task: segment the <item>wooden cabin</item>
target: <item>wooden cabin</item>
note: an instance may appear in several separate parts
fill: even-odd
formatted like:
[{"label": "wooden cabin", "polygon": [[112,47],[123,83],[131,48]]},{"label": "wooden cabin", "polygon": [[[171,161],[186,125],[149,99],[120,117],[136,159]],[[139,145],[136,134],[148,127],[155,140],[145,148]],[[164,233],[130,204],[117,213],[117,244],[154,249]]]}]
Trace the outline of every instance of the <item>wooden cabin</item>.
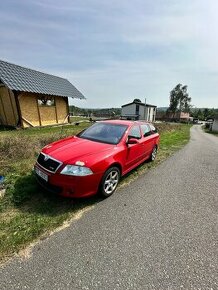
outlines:
[{"label": "wooden cabin", "polygon": [[68,98],[85,99],[81,92],[76,89],[67,79],[44,73],[23,67],[0,60],[0,125],[25,128],[28,127],[33,127],[51,125],[61,124],[69,122],[69,111]]}]

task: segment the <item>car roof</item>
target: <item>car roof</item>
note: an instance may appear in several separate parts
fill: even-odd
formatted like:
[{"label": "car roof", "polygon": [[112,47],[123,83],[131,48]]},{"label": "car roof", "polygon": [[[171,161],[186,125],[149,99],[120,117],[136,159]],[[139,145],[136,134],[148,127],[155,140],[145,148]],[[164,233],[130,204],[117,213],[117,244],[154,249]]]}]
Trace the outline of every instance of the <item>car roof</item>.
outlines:
[{"label": "car roof", "polygon": [[144,121],[140,121],[124,120],[106,120],[102,121],[99,122],[101,122],[113,124],[117,124],[130,126],[134,124],[149,124],[149,122]]}]

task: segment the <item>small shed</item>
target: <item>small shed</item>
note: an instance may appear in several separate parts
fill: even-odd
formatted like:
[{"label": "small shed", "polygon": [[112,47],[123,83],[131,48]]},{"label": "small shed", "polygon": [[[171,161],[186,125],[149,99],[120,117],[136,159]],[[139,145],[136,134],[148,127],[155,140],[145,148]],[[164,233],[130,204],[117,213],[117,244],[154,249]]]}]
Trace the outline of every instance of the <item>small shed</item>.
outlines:
[{"label": "small shed", "polygon": [[214,120],[212,126],[212,131],[214,132],[218,132],[218,115],[214,117]]},{"label": "small shed", "polygon": [[51,125],[67,123],[69,122],[69,111],[68,98],[85,99],[82,93],[79,91],[66,79],[34,70],[0,60],[0,125],[26,128],[27,127],[31,127]]},{"label": "small shed", "polygon": [[121,114],[121,118],[129,119],[134,120],[144,120],[150,122],[154,122],[156,117],[156,114],[157,106],[144,103],[141,102],[137,99],[130,103],[124,104],[122,107]]}]

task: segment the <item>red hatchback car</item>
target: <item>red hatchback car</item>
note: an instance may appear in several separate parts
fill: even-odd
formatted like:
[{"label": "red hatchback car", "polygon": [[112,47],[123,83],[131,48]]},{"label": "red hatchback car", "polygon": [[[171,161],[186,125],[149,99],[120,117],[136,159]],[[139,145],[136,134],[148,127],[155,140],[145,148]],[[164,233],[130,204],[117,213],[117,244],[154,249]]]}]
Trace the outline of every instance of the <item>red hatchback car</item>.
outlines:
[{"label": "red hatchback car", "polygon": [[77,135],[50,144],[44,147],[38,157],[35,167],[35,171],[38,182],[45,188],[54,193],[69,197],[84,197],[93,195],[99,192],[102,196],[107,197],[111,195],[115,190],[118,184],[120,177],[126,174],[134,168],[148,159],[152,161],[155,159],[159,142],[159,135],[153,125],[145,122],[137,121],[115,120],[97,122]]}]

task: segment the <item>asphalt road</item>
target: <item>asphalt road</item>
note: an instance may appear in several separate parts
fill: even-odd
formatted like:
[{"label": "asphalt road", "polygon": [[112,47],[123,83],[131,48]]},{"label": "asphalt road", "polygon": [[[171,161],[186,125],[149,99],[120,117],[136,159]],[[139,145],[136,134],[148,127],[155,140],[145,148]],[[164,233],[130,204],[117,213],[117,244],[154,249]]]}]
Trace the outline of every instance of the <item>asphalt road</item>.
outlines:
[{"label": "asphalt road", "polygon": [[186,146],[155,169],[151,170],[130,185],[117,191],[113,196],[99,203],[79,220],[72,223],[70,227],[53,235],[48,239],[35,246],[32,256],[26,260],[15,258],[0,269],[0,289],[107,289],[201,289],[218,289],[218,165],[218,137],[203,133],[199,126],[194,126],[191,131],[191,141]]}]

